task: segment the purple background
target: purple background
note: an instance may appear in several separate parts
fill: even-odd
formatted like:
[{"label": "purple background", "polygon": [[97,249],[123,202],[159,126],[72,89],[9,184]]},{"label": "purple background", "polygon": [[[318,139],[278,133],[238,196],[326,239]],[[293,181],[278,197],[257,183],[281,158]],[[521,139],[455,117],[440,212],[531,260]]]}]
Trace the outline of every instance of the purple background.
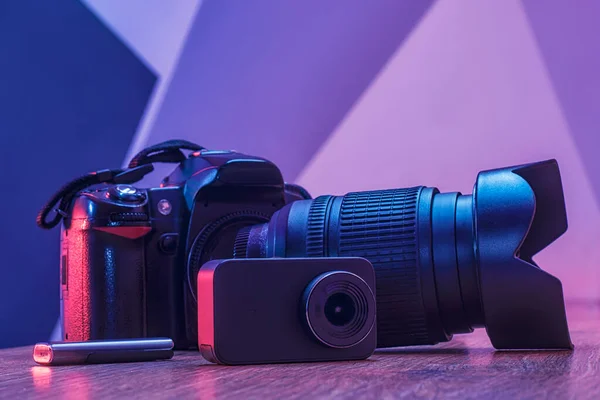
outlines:
[{"label": "purple background", "polygon": [[326,2],[312,0],[299,2],[277,1],[204,1],[190,31],[163,104],[157,115],[148,142],[154,142],[177,136],[191,139],[209,148],[226,148],[265,156],[278,164],[289,181],[295,178],[339,123],[397,48],[401,45],[432,2],[383,1],[369,2],[355,0]]},{"label": "purple background", "polygon": [[59,311],[59,228],[45,232],[36,226],[35,217],[41,207],[65,182],[88,172],[118,165],[127,151],[156,80],[156,76],[84,6],[76,1],[3,0],[0,4],[0,178],[2,184],[0,200],[0,256],[2,274],[0,280],[0,347],[22,345],[47,339],[55,324]]},{"label": "purple background", "polygon": [[[568,233],[536,258],[541,266],[562,280],[568,300],[597,298],[600,292],[600,245],[600,162],[598,157],[600,114],[600,5],[595,0],[516,0],[496,1],[322,0],[286,1],[181,0],[167,3],[160,0],[57,0],[50,9],[41,2],[10,0],[0,6],[0,31],[3,43],[14,55],[0,59],[0,75],[11,77],[0,95],[3,181],[22,192],[29,182],[39,182],[23,201],[4,196],[3,208],[12,210],[3,222],[1,249],[6,270],[1,293],[1,326],[15,327],[0,333],[0,346],[16,345],[47,338],[58,311],[58,234],[39,231],[32,223],[38,208],[60,182],[85,171],[117,166],[146,145],[172,138],[185,138],[215,149],[231,148],[273,159],[281,167],[287,179],[305,185],[313,195],[424,184],[469,193],[479,170],[557,157],[563,176],[570,226]],[[16,182],[12,171],[19,162],[17,148],[44,164],[30,163]],[[155,184],[171,167],[162,167],[144,184]],[[26,143],[38,143],[36,152],[26,150]]]},{"label": "purple background", "polygon": [[242,4],[207,0],[201,4],[160,109],[152,114],[155,121],[142,142],[151,143],[175,136],[188,138],[211,148],[232,148],[268,157],[280,165],[287,178],[306,186],[313,195],[423,184],[470,193],[477,171],[556,157],[562,169],[570,226],[569,232],[536,258],[541,266],[562,280],[568,299],[596,298],[600,290],[598,239],[600,235],[600,183],[597,128],[600,121],[600,49],[598,21],[600,7],[592,0],[578,2],[576,8],[570,1],[462,1],[458,2],[362,1],[331,1],[324,9],[321,1],[290,2],[262,1]]},{"label": "purple background", "polygon": [[575,3],[567,1],[552,1],[542,2],[534,0],[525,0],[523,4],[532,30],[536,38],[542,56],[569,126],[569,131],[578,147],[579,153],[588,173],[588,178],[594,187],[596,198],[600,199],[600,118],[600,26],[600,2],[592,0],[580,0]]}]

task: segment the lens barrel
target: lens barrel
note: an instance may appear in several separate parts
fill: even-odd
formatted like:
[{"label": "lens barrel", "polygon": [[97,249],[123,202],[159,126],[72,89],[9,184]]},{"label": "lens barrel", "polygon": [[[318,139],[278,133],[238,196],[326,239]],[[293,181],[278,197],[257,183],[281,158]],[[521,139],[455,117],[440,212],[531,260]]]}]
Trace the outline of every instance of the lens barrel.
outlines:
[{"label": "lens barrel", "polygon": [[374,265],[376,275],[378,347],[432,344],[447,341],[455,334],[472,332],[474,328],[485,327],[496,348],[571,348],[560,281],[540,269],[531,257],[566,231],[566,215],[558,165],[554,159],[545,162],[480,172],[472,196],[459,193],[441,193],[435,188],[421,187],[349,193],[344,196],[321,196],[313,200],[296,201],[275,213],[269,223],[252,226],[239,233],[236,242],[236,257],[364,257]]},{"label": "lens barrel", "polygon": [[[477,285],[467,285],[466,289],[474,291],[465,297],[474,300],[469,304],[473,317],[469,318],[462,298],[459,272],[463,274],[465,283],[477,280],[475,270],[471,202],[461,201],[459,231],[463,241],[460,251],[456,250],[456,222],[458,194],[440,194],[435,189],[417,187],[413,188],[351,193],[344,196],[321,196],[312,201],[293,202],[290,212],[291,220],[297,215],[306,215],[305,229],[288,229],[286,241],[290,244],[286,249],[286,257],[325,257],[330,256],[366,258],[374,265],[377,281],[378,346],[382,347],[437,343],[448,340],[453,333],[470,332],[481,318],[481,308]],[[460,253],[462,271],[457,267],[458,253]]]}]

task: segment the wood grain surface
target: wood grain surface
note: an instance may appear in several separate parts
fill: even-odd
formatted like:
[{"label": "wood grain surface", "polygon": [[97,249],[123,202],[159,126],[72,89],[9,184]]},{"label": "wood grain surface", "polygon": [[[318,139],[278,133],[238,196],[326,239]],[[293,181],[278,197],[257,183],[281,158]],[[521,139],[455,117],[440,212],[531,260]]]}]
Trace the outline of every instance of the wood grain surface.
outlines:
[{"label": "wood grain surface", "polygon": [[458,399],[475,398],[498,399],[600,399],[600,303],[571,303],[567,309],[572,339],[576,346],[574,351],[522,352],[496,352],[491,346],[483,329],[472,334],[457,336],[449,343],[435,346],[389,349],[379,351],[367,361],[329,363],[268,365],[244,367],[213,366],[195,352],[179,352],[172,360],[142,363],[49,367],[36,366],[31,357],[32,347],[0,350],[0,398],[57,398],[76,399],[99,398],[106,399],[191,398],[206,399],[221,398],[262,399],[337,398],[341,399],[362,398],[384,399],[401,398],[439,398]]}]

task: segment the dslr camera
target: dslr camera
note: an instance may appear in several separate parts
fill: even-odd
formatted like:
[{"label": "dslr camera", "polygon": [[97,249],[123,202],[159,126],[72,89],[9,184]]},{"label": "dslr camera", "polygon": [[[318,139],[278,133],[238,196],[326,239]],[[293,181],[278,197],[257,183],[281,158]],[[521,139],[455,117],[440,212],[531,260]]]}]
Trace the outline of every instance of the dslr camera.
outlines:
[{"label": "dslr camera", "polygon": [[[81,177],[62,188],[39,213],[38,226],[49,229],[63,221],[61,239],[61,300],[65,341],[165,336],[173,338],[177,349],[197,348],[199,304],[209,290],[205,281],[198,290],[198,274],[204,264],[217,276],[219,269],[240,271],[243,264],[248,271],[229,275],[232,280],[239,275],[240,290],[227,290],[232,304],[240,304],[241,293],[276,302],[277,283],[263,273],[280,267],[279,285],[307,286],[314,277],[300,274],[301,262],[284,259],[305,259],[305,268],[329,268],[322,258],[361,258],[370,261],[375,272],[375,286],[371,286],[365,276],[352,272],[368,283],[376,297],[376,345],[382,347],[433,344],[450,340],[453,334],[466,333],[485,327],[493,345],[499,349],[541,349],[572,348],[566,318],[561,282],[537,265],[532,257],[565,232],[567,221],[558,162],[552,160],[479,172],[472,194],[440,193],[438,189],[424,186],[320,196],[314,199],[301,187],[285,183],[279,168],[268,160],[232,151],[210,151],[186,141],[170,141],[149,147],[136,156],[125,170],[104,170]],[[157,189],[132,186],[151,170],[154,162],[170,162],[178,165]],[[273,285],[244,286],[254,271]],[[234,309],[223,315],[215,307],[214,318],[235,318]],[[298,325],[297,313],[290,311],[289,327]],[[263,259],[264,266],[258,261],[238,264],[237,259]],[[271,320],[283,323],[281,314]],[[294,301],[303,304],[296,292]],[[357,302],[347,309],[358,310]],[[312,257],[322,261],[313,265]]]},{"label": "dslr camera", "polygon": [[[64,215],[61,233],[61,305],[64,339],[70,341],[149,337],[171,337],[177,349],[195,348],[197,344],[197,302],[196,277],[199,269],[208,260],[234,258],[236,236],[243,227],[268,222],[273,213],[289,202],[310,197],[302,188],[285,183],[277,166],[267,160],[230,151],[210,151],[189,143],[178,141],[153,147],[134,158],[128,171],[100,171],[73,181],[73,188],[61,190],[52,201],[55,207],[59,196],[66,211],[59,210],[57,215]],[[152,170],[151,161],[177,161],[178,166],[157,188],[143,189],[129,185]],[[79,186],[86,186],[91,183],[102,183],[75,193],[67,200]],[[187,157],[182,157],[181,148],[195,150]],[[53,222],[44,222],[41,214],[38,223],[50,226]]]}]

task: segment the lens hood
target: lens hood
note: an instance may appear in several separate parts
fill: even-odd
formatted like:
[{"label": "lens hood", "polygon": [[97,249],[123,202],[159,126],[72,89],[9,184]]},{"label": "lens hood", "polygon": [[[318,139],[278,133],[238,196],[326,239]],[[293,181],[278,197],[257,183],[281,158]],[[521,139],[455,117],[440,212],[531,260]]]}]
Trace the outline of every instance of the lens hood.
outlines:
[{"label": "lens hood", "polygon": [[476,242],[481,299],[487,332],[494,347],[500,349],[569,349],[573,348],[568,329],[561,282],[555,277],[544,271],[531,258],[562,235],[567,230],[567,220],[560,173],[556,159],[542,162],[480,172],[473,193],[473,206]]}]

